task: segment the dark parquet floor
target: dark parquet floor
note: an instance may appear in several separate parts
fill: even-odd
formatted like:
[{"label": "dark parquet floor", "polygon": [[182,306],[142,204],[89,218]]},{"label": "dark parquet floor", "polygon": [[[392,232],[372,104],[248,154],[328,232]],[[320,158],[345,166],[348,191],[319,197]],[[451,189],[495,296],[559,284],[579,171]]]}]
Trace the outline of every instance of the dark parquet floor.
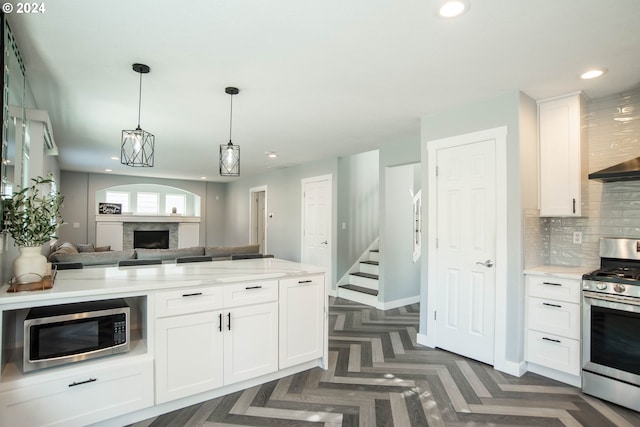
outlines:
[{"label": "dark parquet floor", "polygon": [[381,311],[346,300],[332,298],[330,307],[329,370],[317,368],[136,423],[132,427],[317,426],[403,427],[408,426],[550,426],[625,427],[640,426],[640,414],[583,394],[579,389],[530,373],[518,378],[496,371],[490,366],[440,350],[427,348],[415,343],[420,308],[417,304],[386,311]]}]

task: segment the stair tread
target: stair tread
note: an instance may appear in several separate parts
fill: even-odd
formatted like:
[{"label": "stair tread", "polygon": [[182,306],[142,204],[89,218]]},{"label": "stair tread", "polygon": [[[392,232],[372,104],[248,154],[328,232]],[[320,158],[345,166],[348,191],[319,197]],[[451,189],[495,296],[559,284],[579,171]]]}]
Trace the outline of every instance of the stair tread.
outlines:
[{"label": "stair tread", "polygon": [[379,265],[379,263],[380,262],[371,260],[367,260],[365,261],[361,261],[362,264],[377,265]]},{"label": "stair tread", "polygon": [[373,274],[361,272],[355,272],[353,273],[349,273],[354,276],[364,277],[366,278],[378,280],[380,276]]},{"label": "stair tread", "polygon": [[341,285],[338,287],[357,292],[359,292],[375,296],[379,295],[378,294],[378,290],[368,288],[360,286],[349,284],[344,284],[346,285]]}]

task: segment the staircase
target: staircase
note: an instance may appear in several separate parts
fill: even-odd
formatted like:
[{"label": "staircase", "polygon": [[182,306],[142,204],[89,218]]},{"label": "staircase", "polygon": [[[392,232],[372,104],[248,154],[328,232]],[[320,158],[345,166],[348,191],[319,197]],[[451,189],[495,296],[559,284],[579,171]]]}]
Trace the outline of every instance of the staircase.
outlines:
[{"label": "staircase", "polygon": [[338,285],[338,297],[347,299],[371,306],[376,307],[378,302],[378,284],[379,253],[378,249],[370,249],[364,257],[356,264],[352,270],[341,282],[349,282]]}]

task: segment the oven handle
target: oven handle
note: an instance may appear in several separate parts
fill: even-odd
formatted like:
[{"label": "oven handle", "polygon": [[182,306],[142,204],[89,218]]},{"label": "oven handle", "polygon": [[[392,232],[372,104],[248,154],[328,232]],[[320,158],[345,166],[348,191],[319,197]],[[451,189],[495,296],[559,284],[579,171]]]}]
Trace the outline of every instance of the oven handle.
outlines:
[{"label": "oven handle", "polygon": [[624,296],[605,294],[595,292],[587,291],[583,291],[584,298],[589,298],[589,299],[606,301],[616,303],[620,303],[632,305],[636,306],[640,306],[640,298],[637,298]]}]

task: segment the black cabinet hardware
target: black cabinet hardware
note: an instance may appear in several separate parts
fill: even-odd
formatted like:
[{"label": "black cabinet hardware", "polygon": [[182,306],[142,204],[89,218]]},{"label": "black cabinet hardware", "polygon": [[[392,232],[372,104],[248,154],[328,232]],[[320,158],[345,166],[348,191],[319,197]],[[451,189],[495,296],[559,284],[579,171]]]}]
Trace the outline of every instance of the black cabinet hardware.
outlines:
[{"label": "black cabinet hardware", "polygon": [[202,292],[198,292],[196,293],[184,294],[181,296],[185,297],[198,296],[202,295]]},{"label": "black cabinet hardware", "polygon": [[74,382],[68,385],[68,387],[72,387],[77,386],[84,384],[95,382],[98,380],[95,378],[90,378],[87,380],[78,382]]},{"label": "black cabinet hardware", "polygon": [[257,289],[259,289],[263,287],[260,285],[257,286],[253,286],[245,287],[246,290]]},{"label": "black cabinet hardware", "polygon": [[561,308],[562,306],[557,304],[553,304],[544,302],[543,304],[542,302],[543,305],[552,307]]},{"label": "black cabinet hardware", "polygon": [[562,284],[550,282],[543,282],[544,285],[558,286],[562,286]]},{"label": "black cabinet hardware", "polygon": [[561,343],[561,341],[556,339],[552,339],[547,337],[543,337],[542,339],[548,341],[557,343]]}]

